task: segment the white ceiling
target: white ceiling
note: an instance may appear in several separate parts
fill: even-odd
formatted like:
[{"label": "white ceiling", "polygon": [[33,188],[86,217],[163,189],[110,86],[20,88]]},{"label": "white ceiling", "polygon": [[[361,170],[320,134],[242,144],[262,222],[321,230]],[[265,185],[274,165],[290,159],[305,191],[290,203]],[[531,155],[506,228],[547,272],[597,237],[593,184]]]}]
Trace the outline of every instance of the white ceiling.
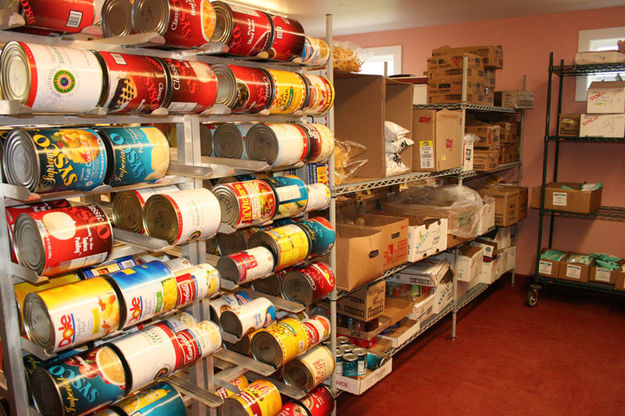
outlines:
[{"label": "white ceiling", "polygon": [[325,33],[325,13],[333,14],[335,34],[340,35],[370,32],[424,26],[429,26],[486,20],[609,7],[625,5],[625,0],[234,0],[234,2],[285,14],[299,20],[303,25],[308,35],[321,36]]}]

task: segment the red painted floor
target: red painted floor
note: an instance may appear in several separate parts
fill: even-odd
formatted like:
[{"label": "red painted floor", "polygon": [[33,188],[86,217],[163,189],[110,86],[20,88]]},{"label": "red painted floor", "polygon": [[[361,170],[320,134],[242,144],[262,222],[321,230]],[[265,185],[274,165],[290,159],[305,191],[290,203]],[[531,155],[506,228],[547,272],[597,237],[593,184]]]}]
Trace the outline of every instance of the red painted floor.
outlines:
[{"label": "red painted floor", "polygon": [[393,372],[362,396],[343,395],[339,398],[337,415],[379,416],[426,415],[602,415],[625,415],[625,296],[618,297],[606,296],[560,288],[541,290],[538,304],[534,309],[524,306],[528,280],[524,279],[512,288],[507,277],[496,284],[459,314],[457,340],[451,341],[451,319],[447,317],[393,358]]}]

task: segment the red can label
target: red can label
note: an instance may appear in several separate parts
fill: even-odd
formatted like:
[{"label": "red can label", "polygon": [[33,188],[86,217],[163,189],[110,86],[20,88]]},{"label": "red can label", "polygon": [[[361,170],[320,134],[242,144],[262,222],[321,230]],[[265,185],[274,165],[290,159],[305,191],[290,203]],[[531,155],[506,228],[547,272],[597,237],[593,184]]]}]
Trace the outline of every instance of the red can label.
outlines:
[{"label": "red can label", "polygon": [[217,78],[209,65],[201,62],[191,61],[184,61],[169,59],[163,59],[171,78],[171,94],[166,107],[170,112],[187,113],[199,113],[211,107],[215,101],[217,90]]},{"label": "red can label", "polygon": [[29,26],[61,32],[76,33],[80,32],[85,28],[94,24],[96,13],[96,5],[94,0],[20,0],[21,13],[28,27]]},{"label": "red can label", "polygon": [[215,31],[215,24],[217,17],[213,8],[209,0],[169,0],[169,24],[166,31],[163,35],[165,41],[168,45],[188,47],[200,46],[209,43]]},{"label": "red can label", "polygon": [[305,35],[302,25],[296,20],[279,16],[271,15],[274,28],[274,33],[272,45],[269,54],[271,59],[286,61],[292,60],[293,58],[300,57],[304,49],[305,41]]},{"label": "red can label", "polygon": [[166,321],[162,321],[153,325],[158,327],[165,332],[172,344],[175,356],[175,362],[174,369],[178,369],[182,367],[183,354],[183,350],[180,342],[177,336],[178,333],[174,333],[171,327]]},{"label": "red can label", "polygon": [[308,413],[306,409],[302,406],[296,403],[288,403],[283,406],[281,412],[276,416],[308,416]]},{"label": "red can label", "polygon": [[180,366],[183,367],[199,359],[201,352],[198,340],[193,333],[188,330],[184,330],[175,334],[177,340],[180,346],[181,350],[181,357]]},{"label": "red can label", "polygon": [[320,262],[316,262],[303,269],[299,270],[307,279],[313,289],[313,300],[319,299],[327,295],[335,289],[335,277],[331,268],[327,264]]},{"label": "red can label", "polygon": [[249,226],[263,223],[269,220],[273,217],[276,210],[277,203],[275,195],[270,187],[266,182],[259,180],[254,180],[250,181],[229,183],[224,185],[232,190],[238,201],[239,219],[235,227]]},{"label": "red can label", "polygon": [[271,40],[272,32],[272,24],[268,15],[263,12],[239,6],[229,5],[232,12],[233,27],[231,36],[228,42],[229,52],[230,54],[242,56],[254,56],[268,49]]},{"label": "red can label", "polygon": [[303,322],[306,327],[308,333],[309,341],[309,349],[317,345],[328,338],[330,334],[331,328],[329,319],[321,315],[316,315],[309,319],[304,320]]},{"label": "red can label", "polygon": [[268,108],[272,99],[272,83],[269,74],[262,69],[245,67],[230,65],[229,67],[232,71],[236,79],[237,99],[236,103],[232,111],[236,113],[256,113]]},{"label": "red can label", "polygon": [[168,93],[168,81],[165,68],[161,61],[153,57],[106,52],[99,52],[100,56],[104,59],[108,74],[109,82],[109,91],[106,106],[112,113],[129,113],[133,112],[148,113],[164,106]]},{"label": "red can label", "polygon": [[307,396],[299,403],[308,410],[310,416],[328,416],[334,408],[334,399],[328,389],[324,386],[318,386]]}]

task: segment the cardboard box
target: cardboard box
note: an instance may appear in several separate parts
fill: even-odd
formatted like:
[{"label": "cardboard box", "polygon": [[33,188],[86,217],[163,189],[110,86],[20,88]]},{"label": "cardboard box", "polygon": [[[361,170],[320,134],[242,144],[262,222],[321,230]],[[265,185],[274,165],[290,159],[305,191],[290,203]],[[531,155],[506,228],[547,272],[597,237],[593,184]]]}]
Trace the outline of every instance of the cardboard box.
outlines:
[{"label": "cardboard box", "polygon": [[496,201],[495,210],[495,225],[500,226],[505,226],[512,225],[525,218],[527,214],[527,188],[514,186],[502,185],[493,185],[477,190],[483,198],[486,195],[493,197]]},{"label": "cardboard box", "polygon": [[378,317],[378,327],[370,331],[366,332],[356,330],[339,326],[337,326],[337,333],[343,336],[347,336],[369,341],[376,337],[390,326],[391,326],[391,322],[389,318],[382,315]]},{"label": "cardboard box", "polygon": [[344,315],[367,322],[384,314],[385,302],[386,281],[382,281],[369,285],[349,294],[338,300],[337,305],[337,312]]},{"label": "cardboard box", "polygon": [[391,276],[387,279],[388,281],[432,287],[436,287],[444,277],[448,275],[449,270],[449,262],[446,257],[436,256],[421,261]]},{"label": "cardboard box", "polygon": [[490,262],[483,262],[482,267],[482,272],[480,276],[480,282],[483,283],[491,284],[494,282],[503,274],[502,270],[501,259],[495,259]]},{"label": "cardboard box", "polygon": [[529,91],[495,91],[494,96],[494,102],[496,106],[508,107],[513,108],[518,108],[529,109],[534,107],[534,93]]},{"label": "cardboard box", "polygon": [[[435,68],[433,67],[428,69],[427,73],[428,81],[444,79],[450,81],[462,81],[463,77],[463,70],[462,65],[458,67],[450,67],[442,69]],[[487,72],[482,67],[472,66],[467,67],[467,79],[475,80],[484,79],[488,79]]]},{"label": "cardboard box", "polygon": [[497,246],[497,250],[501,251],[508,248],[512,246],[512,226],[507,227],[499,227],[495,230],[487,234],[481,236],[480,239],[484,241],[489,241],[495,243]]},{"label": "cardboard box", "polygon": [[481,209],[480,217],[480,221],[478,229],[478,235],[482,235],[489,231],[493,227],[495,226],[495,214],[496,202],[493,198],[485,197],[484,199],[484,203]]},{"label": "cardboard box", "polygon": [[514,247],[509,247],[505,249],[501,257],[502,265],[502,274],[516,269],[516,246],[512,246]]},{"label": "cardboard box", "polygon": [[483,60],[483,65],[485,68],[496,69],[503,69],[503,47],[500,45],[495,46],[491,45],[489,46],[480,46],[458,47],[442,46],[444,47],[437,48],[432,51],[432,55],[435,56],[445,55],[451,53],[471,53],[480,56]]},{"label": "cardboard box", "polygon": [[596,81],[591,83],[587,93],[587,113],[592,114],[604,114],[625,113],[625,81]]},{"label": "cardboard box", "polygon": [[430,219],[422,221],[417,217],[413,216],[408,216],[409,224],[408,257],[408,262],[415,262],[443,251],[447,248],[447,237],[448,221],[446,218],[438,219]]},{"label": "cardboard box", "polygon": [[579,263],[575,263],[569,262],[569,256],[573,255],[578,253],[569,253],[569,255],[560,265],[558,278],[566,280],[569,280],[581,282],[588,282],[589,278],[591,265],[587,265]]},{"label": "cardboard box", "polygon": [[[541,259],[539,261],[539,266],[538,273],[540,276],[554,278],[559,278],[561,265],[562,266],[566,259],[566,254],[561,260],[555,261],[557,260]],[[536,265],[536,259],[534,256],[532,263],[531,273],[534,273]],[[550,249],[546,248],[541,251],[544,252]]]},{"label": "cardboard box", "polygon": [[357,395],[361,395],[362,394],[376,384],[385,377],[392,372],[392,358],[389,358],[385,364],[373,371],[367,369],[367,374],[363,377],[353,378],[340,375],[336,375],[336,384],[338,388],[346,392]]},{"label": "cardboard box", "polygon": [[487,69],[485,70],[486,76],[486,85],[489,89],[494,91],[494,90],[496,86],[496,70],[494,69]]},{"label": "cardboard box", "polygon": [[580,132],[580,122],[581,114],[560,114],[558,135],[568,137],[575,137],[579,136]]},{"label": "cardboard box", "polygon": [[416,321],[422,322],[426,319],[433,314],[433,306],[435,297],[433,293],[428,293],[423,295],[415,301],[415,303],[411,312],[406,318]]},{"label": "cardboard box", "polygon": [[473,170],[478,171],[492,171],[497,169],[499,161],[499,150],[493,150],[475,149],[474,152]]},{"label": "cardboard box", "polygon": [[464,140],[463,149],[463,153],[464,157],[463,162],[463,167],[464,171],[472,171],[474,168],[473,160],[474,162],[474,143]]},{"label": "cardboard box", "polygon": [[486,148],[499,147],[501,140],[500,141],[501,133],[501,126],[494,124],[482,123],[477,124],[468,124],[465,128],[465,133],[472,133],[478,136],[479,140],[476,142],[474,144],[476,148]]},{"label": "cardboard box", "polygon": [[515,143],[515,124],[511,122],[507,122],[502,122],[494,123],[500,127],[500,143]]},{"label": "cardboard box", "polygon": [[439,171],[451,169],[462,166],[463,156],[462,152],[463,146],[462,115],[461,111],[414,109],[413,114],[413,135],[415,143],[413,147],[413,170],[418,172],[429,171]]},{"label": "cardboard box", "polygon": [[433,313],[437,314],[442,312],[446,306],[454,300],[453,282],[450,274],[449,277],[442,280],[433,290],[434,299],[433,300]]},{"label": "cardboard box", "polygon": [[[547,183],[545,189],[545,209],[581,213],[591,213],[597,210],[601,206],[602,188],[592,191],[584,191],[580,190],[581,183],[565,182],[560,182],[556,183]],[[532,208],[540,208],[541,186],[534,186],[532,194]],[[562,184],[574,189],[562,189]]]},{"label": "cardboard box", "polygon": [[[488,90],[483,88],[478,89],[474,88],[467,90],[466,103],[472,104],[487,105],[491,106],[494,105],[494,94]],[[457,104],[462,102],[462,93],[428,93],[428,105],[437,104]]]},{"label": "cardboard box", "polygon": [[623,272],[619,272],[616,277],[615,286],[615,288],[616,290],[625,291],[625,273]]},{"label": "cardboard box", "polygon": [[450,262],[455,262],[455,270],[458,281],[469,282],[480,276],[482,267],[484,252],[484,248],[470,245],[465,245],[458,249],[458,254],[448,253],[446,254],[450,260]]},{"label": "cardboard box", "polygon": [[445,94],[461,94],[462,92],[463,85],[466,84],[467,90],[486,90],[486,77],[473,79],[468,79],[465,84],[462,79],[456,80],[441,78],[433,78],[428,84],[428,95]]},{"label": "cardboard box", "polygon": [[625,135],[625,114],[582,114],[580,120],[580,137],[608,137],[623,138]]},{"label": "cardboard box", "polygon": [[491,261],[496,258],[501,251],[503,251],[498,248],[497,243],[490,241],[485,240],[478,238],[469,242],[469,246],[477,247],[483,249],[483,259],[486,261]]},{"label": "cardboard box", "polygon": [[397,347],[402,345],[418,332],[420,329],[420,322],[406,318],[403,318],[399,323],[398,327],[387,333],[380,335],[380,338],[386,339],[392,342],[391,343],[392,347]]},{"label": "cardboard box", "polygon": [[384,239],[383,233],[375,229],[363,227],[342,225],[337,225],[337,232],[336,242],[337,252],[337,259],[336,288],[343,290],[350,290],[363,285],[381,276],[383,272],[383,267],[384,259],[382,246]]},{"label": "cardboard box", "polygon": [[[619,275],[625,274],[621,269],[613,271],[600,267],[599,268],[596,264],[591,266],[590,270],[589,281],[591,282],[611,284],[616,284],[617,280],[619,279]],[[622,266],[625,262],[622,260],[618,263]]]},{"label": "cardboard box", "polygon": [[484,70],[484,63],[482,58],[476,54],[464,51],[456,51],[450,50],[446,53],[441,53],[428,58],[427,63],[428,72],[433,71],[437,71],[451,69],[458,69],[462,70],[463,66],[464,57],[467,56],[467,67],[475,69]]}]

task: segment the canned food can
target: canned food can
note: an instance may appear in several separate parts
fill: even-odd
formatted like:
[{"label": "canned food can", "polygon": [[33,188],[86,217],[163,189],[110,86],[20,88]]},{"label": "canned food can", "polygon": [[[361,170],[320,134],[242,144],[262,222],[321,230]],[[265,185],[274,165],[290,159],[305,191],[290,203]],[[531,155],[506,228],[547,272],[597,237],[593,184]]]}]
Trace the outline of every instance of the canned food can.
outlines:
[{"label": "canned food can", "polygon": [[33,395],[40,411],[46,416],[56,416],[60,415],[75,416],[86,414],[99,408],[115,402],[128,393],[126,375],[126,370],[119,355],[110,346],[103,346],[59,361],[55,361],[49,364],[43,364],[35,370],[30,379]]},{"label": "canned food can", "polygon": [[346,354],[349,354],[353,352],[353,351],[356,347],[354,345],[350,344],[341,344],[338,348]]},{"label": "canned food can", "polygon": [[[245,389],[249,384],[249,383],[245,375],[242,375],[230,381],[231,384],[237,387],[241,390]],[[233,397],[234,393],[222,387],[216,388],[215,394],[224,399],[228,397]]]},{"label": "canned food can", "polygon": [[338,348],[335,352],[335,359],[336,363],[335,370],[336,375],[343,375],[343,359],[344,353],[339,349]]},{"label": "canned food can", "polygon": [[220,285],[220,275],[216,268],[208,264],[200,264],[191,268],[175,274],[177,289],[177,299],[176,308],[183,308],[198,300],[214,295],[219,291]]},{"label": "canned food can", "polygon": [[[211,156],[213,151],[212,147],[213,133],[216,127],[212,124],[200,123],[200,150],[201,156]],[[177,123],[168,124],[166,128],[161,125],[154,125],[166,134],[170,143],[170,147],[177,147]]]},{"label": "canned food can", "polygon": [[321,124],[312,123],[308,124],[302,124],[300,125],[306,133],[310,144],[310,150],[305,162],[314,163],[321,163],[327,161],[334,151],[335,145],[335,141],[333,133],[327,126]]},{"label": "canned food can", "polygon": [[166,382],[159,382],[151,387],[121,401],[115,404],[114,408],[122,411],[124,415],[132,415],[137,416],[141,415],[162,416],[186,416],[186,407],[180,393],[170,384]]},{"label": "canned food can", "polygon": [[216,157],[230,158],[235,159],[247,159],[244,144],[247,133],[254,124],[242,124],[226,123],[217,127],[214,133],[213,140],[214,152]]},{"label": "canned food can", "polygon": [[229,54],[241,56],[255,56],[262,52],[267,51],[271,43],[273,31],[272,23],[268,14],[261,11],[237,5],[217,1],[212,3],[216,14],[216,25],[212,40],[214,42],[220,42],[227,45]]},{"label": "canned food can", "polygon": [[83,278],[88,279],[104,275],[121,270],[127,269],[135,266],[139,263],[131,256],[125,256],[102,264],[98,266],[83,269],[79,272]]},{"label": "canned food can", "polygon": [[318,211],[328,209],[331,201],[331,194],[328,186],[322,183],[314,183],[306,186],[309,194],[308,203],[306,207],[306,212]]},{"label": "canned food can", "polygon": [[132,0],[104,0],[101,12],[101,27],[105,38],[126,36],[132,33]]},{"label": "canned food can", "polygon": [[45,192],[75,190],[85,191],[90,190],[102,184],[105,178],[107,169],[107,154],[104,143],[98,134],[92,129],[56,128],[34,130],[16,129],[10,135],[3,153],[3,164],[8,183],[25,187],[33,192]]},{"label": "canned food can", "polygon": [[46,211],[21,214],[16,220],[14,232],[14,242],[19,263],[41,275],[53,276],[101,263],[109,257],[113,244],[112,227],[103,210],[95,205],[61,208]]},{"label": "canned food can", "polygon": [[273,101],[274,93],[274,88],[271,77],[268,72],[262,69],[232,65],[219,64],[212,66],[217,78],[217,92],[216,103],[224,105],[230,108],[233,113],[257,113],[268,108]]},{"label": "canned food can", "polygon": [[171,259],[163,259],[164,264],[168,267],[173,274],[176,274],[191,268],[194,266],[187,258],[183,257],[179,257]]},{"label": "canned food can", "polygon": [[170,244],[174,245],[191,241],[207,239],[216,233],[220,225],[221,214],[219,201],[211,191],[202,188],[171,192],[166,194],[156,194],[149,197],[143,209],[143,223],[147,235],[165,240]]},{"label": "canned food can", "polygon": [[132,10],[133,28],[136,33],[156,33],[164,37],[167,45],[181,47],[200,47],[210,42],[215,30],[216,18],[215,11],[209,0],[187,0],[183,2],[176,0],[134,0]]},{"label": "canned food can", "polygon": [[303,109],[306,114],[317,115],[325,114],[331,108],[334,103],[335,91],[333,85],[326,77],[310,74],[301,74],[306,83],[307,91],[307,101]]},{"label": "canned food can", "polygon": [[112,408],[108,407],[97,411],[94,415],[95,416],[128,416],[120,412]]},{"label": "canned food can", "polygon": [[320,315],[316,315],[308,319],[304,319],[303,322],[308,332],[309,344],[309,349],[321,343],[329,338],[331,331],[331,327],[330,320],[324,316]]},{"label": "canned food can", "polygon": [[298,403],[307,409],[309,416],[329,416],[335,408],[335,401],[329,389],[323,385],[317,387],[303,399]]},{"label": "canned food can", "polygon": [[305,42],[301,57],[303,63],[312,66],[324,66],[329,59],[330,53],[330,48],[326,41],[322,40],[322,39],[305,36]]},{"label": "canned food can", "polygon": [[217,92],[217,77],[209,65],[205,63],[196,61],[186,61],[162,58],[171,80],[171,93],[168,101],[166,107],[170,112],[177,113],[201,113],[214,105]]},{"label": "canned food can", "polygon": [[93,25],[99,12],[96,8],[98,3],[94,0],[60,0],[53,2],[46,0],[20,0],[20,13],[24,18],[27,27],[39,28],[57,32],[74,33],[78,33],[87,27]]},{"label": "canned food can", "polygon": [[305,36],[303,27],[296,19],[288,18],[282,16],[270,15],[273,25],[273,32],[274,34],[269,52],[269,58],[282,61],[289,61],[301,57],[305,44]]},{"label": "canned food can", "polygon": [[103,127],[96,130],[101,136],[107,149],[108,159],[108,174],[104,182],[112,186],[129,185],[144,182],[152,182],[162,178],[166,175],[170,161],[170,148],[166,136],[158,129],[154,127]]},{"label": "canned food can", "polygon": [[247,239],[244,233],[240,230],[236,230],[235,232],[229,234],[223,233],[218,233],[216,238],[218,250],[220,256],[225,256],[237,253],[243,251],[247,249]]},{"label": "canned food can", "polygon": [[274,167],[281,167],[294,165],[302,161],[307,157],[309,150],[309,145],[308,138],[304,130],[300,126],[293,124],[257,124],[248,131],[245,142],[246,153],[250,160],[257,160],[264,161],[270,164]]},{"label": "canned food can", "polygon": [[294,318],[285,318],[258,332],[252,339],[252,352],[255,359],[264,363],[280,367],[293,359],[307,350],[309,346],[309,342],[308,333],[306,327],[301,320]]},{"label": "canned food can", "polygon": [[106,98],[103,105],[112,113],[149,113],[159,108],[163,108],[170,92],[168,74],[163,63],[159,58],[145,56],[99,51],[98,54],[106,71],[108,85],[105,92]]},{"label": "canned food can", "polygon": [[304,182],[298,177],[294,175],[284,175],[261,179],[269,184],[273,191],[277,199],[277,209],[274,215],[274,219],[297,216],[304,213],[308,202],[308,191]]},{"label": "canned food can", "polygon": [[163,324],[170,328],[174,333],[188,328],[197,324],[196,319],[190,313],[182,312],[175,315],[169,317],[161,321],[157,322],[157,324]]},{"label": "canned food can", "polygon": [[281,292],[283,297],[288,300],[308,305],[321,299],[333,291],[335,287],[335,277],[333,271],[327,264],[320,262],[314,262],[306,267],[299,269],[287,271],[282,280]]},{"label": "canned food can", "polygon": [[221,315],[224,311],[233,309],[252,300],[245,292],[240,291],[233,294],[223,295],[217,299],[211,300],[209,304],[210,308],[211,321],[218,323],[220,319]]},{"label": "canned food can", "polygon": [[305,260],[308,256],[310,252],[310,238],[306,232],[295,224],[291,224],[260,232],[253,235],[248,242],[248,246],[253,248],[263,246],[269,249],[272,253],[274,257],[274,271],[282,270],[289,266],[293,266]]},{"label": "canned food can", "polygon": [[214,323],[210,321],[202,321],[196,325],[187,329],[180,331],[175,334],[176,338],[179,342],[182,354],[182,359],[180,364],[182,368],[215,352],[221,347],[222,341],[221,334],[218,326]]},{"label": "canned food can", "polygon": [[322,346],[318,346],[309,350],[301,356],[285,364],[283,377],[285,382],[290,385],[301,389],[307,391],[317,386],[332,375],[335,369],[335,361],[332,352],[326,347]]},{"label": "canned food can", "polygon": [[349,337],[345,336],[338,336],[337,339],[337,343],[339,346],[342,345],[349,345],[350,343]]},{"label": "canned food can", "polygon": [[276,196],[270,186],[265,182],[261,180],[250,180],[250,181],[226,183],[212,188],[219,202],[221,215],[221,222],[229,225],[234,228],[240,228],[252,226],[264,223],[270,220],[275,214],[277,206]]},{"label": "canned food can", "polygon": [[353,350],[353,354],[357,355],[358,360],[357,361],[357,366],[358,366],[357,370],[358,376],[364,376],[366,375],[367,365],[367,351],[363,348],[357,348]]},{"label": "canned food can", "polygon": [[278,414],[282,407],[282,401],[280,393],[275,385],[266,380],[260,379],[250,384],[237,395],[224,399],[224,403],[222,409],[224,415],[233,416],[272,416]]},{"label": "canned food can", "polygon": [[366,366],[369,370],[373,371],[379,368],[385,364],[388,360],[388,358],[375,354],[367,352]]},{"label": "canned food can", "polygon": [[259,297],[245,304],[231,310],[227,310],[222,313],[220,319],[220,327],[222,331],[232,334],[238,338],[248,335],[260,329],[268,326],[276,321],[276,311],[271,301],[263,297]]},{"label": "canned food can", "polygon": [[143,208],[148,198],[153,195],[158,194],[166,194],[180,190],[174,185],[159,187],[136,190],[126,191],[113,194],[112,203],[112,216],[113,222],[117,228],[143,234],[145,231],[143,227]]},{"label": "canned food can", "polygon": [[297,225],[306,232],[309,237],[311,242],[310,255],[312,257],[322,256],[328,253],[335,244],[335,231],[331,223],[323,217],[316,217],[309,220],[297,223]]},{"label": "canned food can", "polygon": [[308,99],[308,90],[306,82],[302,75],[295,72],[271,69],[266,69],[272,81],[274,90],[273,99],[269,107],[270,114],[291,114],[303,109]]},{"label": "canned food can", "polygon": [[262,278],[272,273],[275,264],[274,257],[271,251],[265,247],[254,247],[254,248],[230,255],[221,257],[217,263],[217,268],[221,277],[237,284],[240,284]]},{"label": "canned food can", "polygon": [[[280,296],[281,281],[284,271],[279,272],[270,274],[270,275],[264,278],[259,279],[255,280],[252,284],[252,288],[256,291],[264,293],[275,296]],[[272,265],[273,268],[273,262]]]},{"label": "canned food can", "polygon": [[301,405],[297,403],[287,403],[283,405],[281,412],[276,416],[308,416],[307,410]]},{"label": "canned food can", "polygon": [[349,353],[343,350],[344,354],[343,359],[343,375],[347,377],[358,377],[358,359],[357,355],[353,353]]}]

